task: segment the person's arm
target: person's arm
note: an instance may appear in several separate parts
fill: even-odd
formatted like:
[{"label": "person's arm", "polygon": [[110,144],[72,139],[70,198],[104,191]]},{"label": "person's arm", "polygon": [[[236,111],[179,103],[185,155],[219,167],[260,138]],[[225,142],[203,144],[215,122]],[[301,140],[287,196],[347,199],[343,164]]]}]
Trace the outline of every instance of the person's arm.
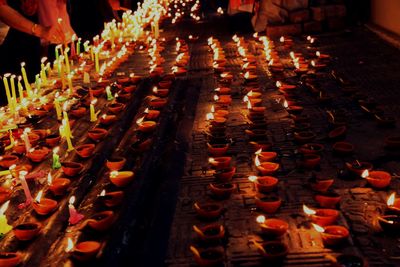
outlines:
[{"label": "person's arm", "polygon": [[33,22],[27,19],[14,9],[3,2],[0,2],[0,20],[1,20],[10,27],[15,29],[44,39],[53,43],[62,43],[64,40],[64,35],[58,24],[52,27],[44,27]]}]

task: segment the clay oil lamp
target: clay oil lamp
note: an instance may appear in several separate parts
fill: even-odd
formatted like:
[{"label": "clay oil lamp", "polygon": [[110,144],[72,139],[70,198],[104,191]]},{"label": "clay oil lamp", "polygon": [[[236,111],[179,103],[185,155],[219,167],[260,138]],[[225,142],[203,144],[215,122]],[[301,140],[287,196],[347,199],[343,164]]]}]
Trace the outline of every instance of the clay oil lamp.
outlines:
[{"label": "clay oil lamp", "polygon": [[71,182],[69,179],[65,178],[61,178],[53,179],[50,173],[49,172],[47,181],[49,185],[49,189],[53,194],[57,196],[61,196],[65,194]]},{"label": "clay oil lamp", "polygon": [[196,262],[199,266],[217,266],[221,264],[224,260],[224,254],[225,254],[222,248],[218,247],[219,248],[210,248],[199,251],[196,247],[190,245],[190,249],[194,256],[194,258]]},{"label": "clay oil lamp", "polygon": [[108,230],[112,225],[115,221],[115,215],[113,211],[104,211],[95,214],[87,220],[85,221],[84,225],[85,225],[97,231],[101,231],[102,232]]},{"label": "clay oil lamp", "polygon": [[79,261],[85,262],[95,258],[98,253],[100,249],[101,245],[99,242],[93,241],[86,241],[78,243],[74,248],[74,246],[72,241],[69,237],[68,239],[68,243],[67,247],[65,251],[67,252],[71,252],[73,258],[74,258]]},{"label": "clay oil lamp", "polygon": [[256,156],[257,154],[260,161],[261,162],[271,162],[275,160],[277,156],[277,153],[275,152],[263,152],[261,148],[260,150],[256,151],[255,154]]},{"label": "clay oil lamp", "polygon": [[62,162],[62,169],[65,175],[72,177],[76,176],[82,172],[84,166],[80,163],[74,162]]},{"label": "clay oil lamp", "polygon": [[391,116],[381,115],[375,114],[375,119],[379,126],[384,127],[395,127],[396,123],[396,118]]},{"label": "clay oil lamp", "polygon": [[120,103],[125,103],[129,102],[132,96],[130,93],[123,92],[119,92],[119,93],[115,95],[116,99],[117,102]]},{"label": "clay oil lamp", "polygon": [[97,87],[91,88],[90,91],[94,97],[99,97],[104,94],[105,90],[105,87],[103,86],[99,86]]},{"label": "clay oil lamp", "polygon": [[214,95],[214,100],[217,104],[224,105],[230,105],[232,101],[232,99],[230,95]]},{"label": "clay oil lamp", "polygon": [[320,164],[321,156],[316,154],[304,154],[301,160],[301,165],[306,169],[314,169]]},{"label": "clay oil lamp", "polygon": [[257,169],[263,176],[272,175],[277,172],[280,167],[280,164],[272,162],[260,162],[258,155],[256,155],[255,162],[256,167]]},{"label": "clay oil lamp", "polygon": [[107,136],[108,132],[106,129],[100,128],[95,128],[88,131],[88,137],[93,141],[98,142],[102,140]]},{"label": "clay oil lamp", "polygon": [[198,236],[202,241],[212,242],[213,241],[217,241],[223,239],[225,236],[225,228],[223,225],[217,224],[210,224],[203,227],[199,227],[195,225],[193,225],[193,229]]},{"label": "clay oil lamp", "polygon": [[265,196],[261,195],[255,197],[255,203],[258,208],[264,212],[268,214],[271,214],[276,213],[276,212],[280,207],[282,203],[282,200],[277,196],[271,195]]},{"label": "clay oil lamp", "polygon": [[[158,83],[158,87],[162,89],[169,89],[172,85],[173,81],[171,80],[163,80]],[[169,94],[168,93],[167,91],[167,95],[166,93],[164,96],[163,93],[161,93],[163,96],[164,97]],[[154,87],[153,89],[153,94],[154,92]],[[165,91],[164,92],[165,94]]]},{"label": "clay oil lamp", "polygon": [[107,167],[110,171],[118,171],[122,169],[126,163],[126,158],[122,157],[112,157],[114,158],[107,159],[106,165]]},{"label": "clay oil lamp", "polygon": [[46,147],[43,147],[39,148],[34,148],[30,149],[30,150],[27,154],[27,156],[32,162],[39,163],[43,161],[49,153],[49,149]]},{"label": "clay oil lamp", "polygon": [[229,95],[231,93],[231,89],[227,87],[220,87],[213,90],[219,95]]},{"label": "clay oil lamp", "polygon": [[0,252],[0,266],[8,267],[12,267],[17,266],[21,263],[22,259],[20,254],[19,253],[9,252]]},{"label": "clay oil lamp", "polygon": [[147,107],[145,111],[144,110],[145,118],[148,120],[155,120],[159,117],[160,113],[160,111],[156,110],[149,110]]},{"label": "clay oil lamp", "polygon": [[254,151],[256,151],[260,149],[263,150],[270,150],[272,147],[272,143],[268,141],[264,140],[258,140],[256,141],[250,141],[249,143],[252,147]]},{"label": "clay oil lamp", "polygon": [[93,144],[82,144],[84,145],[80,145],[75,148],[77,154],[82,158],[88,158],[92,156],[94,152],[95,148],[95,145]]},{"label": "clay oil lamp", "polygon": [[149,133],[154,131],[157,125],[158,124],[154,121],[144,121],[145,117],[141,117],[143,118],[139,118],[136,122],[138,126],[138,130],[141,132],[145,133]]},{"label": "clay oil lamp", "polygon": [[118,120],[117,116],[116,115],[106,114],[102,114],[104,115],[100,116],[100,123],[104,125],[108,126],[112,124]]},{"label": "clay oil lamp", "polygon": [[316,224],[313,224],[313,226],[317,232],[321,233],[321,235],[323,242],[325,246],[335,246],[344,242],[349,236],[349,230],[345,227],[338,225],[334,225],[323,227],[320,226]]},{"label": "clay oil lamp", "polygon": [[216,157],[220,157],[225,155],[226,154],[229,147],[229,145],[227,144],[213,144],[207,143],[207,146],[208,152],[211,156]]},{"label": "clay oil lamp", "polygon": [[251,71],[246,71],[246,73],[244,75],[245,81],[248,82],[257,81],[258,77],[257,75],[250,72]]},{"label": "clay oil lamp", "polygon": [[267,219],[262,215],[261,215],[256,218],[257,224],[258,222],[260,226],[263,234],[270,237],[277,238],[282,236],[288,231],[289,227],[288,223],[283,220],[275,218],[271,218]]},{"label": "clay oil lamp", "polygon": [[54,147],[58,145],[61,139],[61,136],[58,134],[50,134],[52,135],[48,135],[45,140],[46,144],[51,147]]},{"label": "clay oil lamp", "polygon": [[268,193],[274,190],[277,186],[279,181],[277,178],[270,176],[263,176],[259,177],[255,176],[250,176],[248,177],[249,181],[253,182],[258,192],[263,193]]},{"label": "clay oil lamp", "polygon": [[302,113],[304,109],[303,107],[295,105],[290,105],[290,107],[287,101],[288,100],[285,100],[283,104],[283,106],[289,114],[298,115]]},{"label": "clay oil lamp", "polygon": [[387,200],[387,209],[386,213],[391,214],[396,214],[400,215],[400,199],[398,199],[395,197],[395,193],[392,193]]},{"label": "clay oil lamp", "polygon": [[400,136],[390,136],[386,138],[385,139],[385,146],[390,149],[399,149],[400,147]]},{"label": "clay oil lamp", "polygon": [[123,110],[125,109],[125,105],[121,103],[113,103],[108,106],[109,107],[109,111],[114,114],[118,114]]},{"label": "clay oil lamp", "polygon": [[314,210],[309,208],[305,205],[303,203],[303,210],[306,215],[310,217],[313,222],[321,226],[326,226],[334,224],[337,220],[339,216],[339,212],[337,210],[331,209],[318,209]]},{"label": "clay oil lamp", "polygon": [[311,142],[316,136],[316,134],[310,131],[301,131],[299,132],[295,132],[294,134],[294,138],[298,143],[302,143],[302,144]]},{"label": "clay oil lamp", "polygon": [[236,167],[230,167],[226,168],[217,170],[216,171],[214,175],[216,179],[220,182],[225,183],[231,181],[233,176],[234,175],[236,171]]},{"label": "clay oil lamp", "polygon": [[345,137],[347,131],[347,127],[345,126],[339,126],[328,133],[328,137],[333,140],[336,140],[341,139]]},{"label": "clay oil lamp", "polygon": [[345,163],[347,169],[352,173],[358,177],[360,177],[363,173],[366,170],[371,171],[373,167],[373,166],[371,163],[367,162],[361,162],[357,160],[356,161],[351,163],[347,162]]},{"label": "clay oil lamp", "polygon": [[107,191],[103,190],[102,191],[99,195],[99,200],[101,200],[104,204],[105,206],[110,207],[114,207],[119,205],[122,203],[124,194],[123,191],[105,192]]},{"label": "clay oil lamp", "polygon": [[320,53],[320,51],[316,51],[316,55],[319,60],[329,61],[328,60],[330,59],[330,55],[326,54]]},{"label": "clay oil lamp", "polygon": [[283,261],[286,257],[288,253],[288,247],[283,243],[279,241],[269,241],[261,244],[260,244],[253,242],[256,246],[258,251],[266,262],[279,262]]},{"label": "clay oil lamp", "polygon": [[150,107],[157,109],[160,109],[164,107],[167,103],[167,99],[163,98],[153,98],[149,103]]},{"label": "clay oil lamp", "polygon": [[334,152],[338,155],[349,155],[353,153],[354,149],[354,145],[348,142],[340,141],[341,142],[336,142],[332,147]]},{"label": "clay oil lamp", "polygon": [[391,177],[390,173],[383,171],[370,171],[366,170],[362,173],[361,177],[366,179],[369,184],[374,188],[377,189],[381,189],[385,188],[389,186],[391,181]]},{"label": "clay oil lamp", "polygon": [[210,183],[209,186],[209,188],[213,195],[220,198],[229,198],[232,193],[235,190],[236,186],[230,183]]},{"label": "clay oil lamp", "polygon": [[220,204],[216,203],[196,203],[198,202],[194,203],[194,208],[198,216],[203,219],[212,220],[216,219],[221,216],[222,212],[223,212],[223,208]]},{"label": "clay oil lamp", "polygon": [[133,73],[132,72],[129,76],[130,79],[132,84],[137,84],[142,80],[142,76],[138,75],[136,75]]},{"label": "clay oil lamp", "polygon": [[32,239],[38,235],[41,229],[41,223],[31,222],[29,223],[23,223],[16,226],[13,229],[14,234],[18,240],[23,241],[28,241]]},{"label": "clay oil lamp", "polygon": [[367,267],[368,265],[366,261],[362,258],[358,256],[349,254],[340,254],[336,259],[334,258],[332,263],[331,266],[332,267]]},{"label": "clay oil lamp", "polygon": [[233,75],[229,72],[224,72],[220,74],[220,80],[218,80],[222,83],[231,83],[233,79]]},{"label": "clay oil lamp", "polygon": [[125,86],[121,89],[126,93],[133,93],[136,89],[137,87],[135,85],[131,85],[129,86]]},{"label": "clay oil lamp", "polygon": [[5,169],[7,169],[14,165],[18,162],[19,158],[17,156],[13,155],[3,155],[5,156],[0,156],[0,166]]},{"label": "clay oil lamp", "polygon": [[299,148],[299,152],[303,154],[317,154],[321,153],[324,149],[324,146],[322,144],[314,143],[308,143],[303,145]]},{"label": "clay oil lamp", "polygon": [[211,166],[218,170],[221,170],[230,167],[231,159],[233,158],[229,157],[216,157],[214,158],[209,158],[209,160],[208,161]]},{"label": "clay oil lamp", "polygon": [[109,178],[110,180],[115,186],[120,187],[124,187],[130,183],[134,178],[134,172],[130,171],[112,171],[111,173],[110,171]]},{"label": "clay oil lamp", "polygon": [[315,195],[315,199],[321,207],[326,208],[334,208],[337,206],[341,199],[341,196],[338,194],[334,192],[326,192],[322,193],[319,193]]},{"label": "clay oil lamp", "polygon": [[86,113],[87,109],[85,107],[81,106],[77,107],[75,107],[70,110],[69,112],[72,116],[76,118],[80,118],[84,116]]},{"label": "clay oil lamp", "polygon": [[155,88],[154,86],[152,91],[155,96],[160,97],[164,97],[168,96],[169,92],[169,89],[160,89],[156,87]]},{"label": "clay oil lamp", "polygon": [[264,129],[247,129],[249,130],[245,130],[245,132],[251,139],[252,140],[262,140],[266,138],[267,138],[267,131]]},{"label": "clay oil lamp", "polygon": [[32,204],[33,208],[36,212],[37,214],[45,216],[53,212],[57,209],[57,205],[58,205],[57,201],[47,198],[42,197],[43,192],[41,189],[37,195],[34,202]]},{"label": "clay oil lamp", "polygon": [[383,231],[384,231],[391,234],[396,234],[400,232],[400,216],[398,215],[383,215],[379,217],[378,218],[378,222]]}]

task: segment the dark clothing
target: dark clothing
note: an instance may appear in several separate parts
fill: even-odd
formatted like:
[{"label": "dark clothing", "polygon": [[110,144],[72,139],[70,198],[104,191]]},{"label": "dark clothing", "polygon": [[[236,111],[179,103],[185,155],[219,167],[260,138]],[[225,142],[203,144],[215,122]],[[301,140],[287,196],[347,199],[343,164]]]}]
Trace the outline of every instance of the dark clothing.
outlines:
[{"label": "dark clothing", "polygon": [[92,40],[93,37],[101,33],[104,28],[104,22],[108,22],[114,19],[112,9],[108,3],[108,0],[70,0],[70,11],[71,27],[75,30],[76,34],[84,40]]}]

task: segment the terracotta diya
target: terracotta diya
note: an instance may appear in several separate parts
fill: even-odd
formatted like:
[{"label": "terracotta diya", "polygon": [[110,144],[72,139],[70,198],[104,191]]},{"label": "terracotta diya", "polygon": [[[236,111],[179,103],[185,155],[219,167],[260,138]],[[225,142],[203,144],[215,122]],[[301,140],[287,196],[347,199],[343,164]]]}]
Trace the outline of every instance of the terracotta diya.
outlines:
[{"label": "terracotta diya", "polygon": [[32,239],[38,235],[41,229],[41,223],[31,222],[29,223],[23,223],[16,226],[13,229],[14,234],[18,240],[25,241],[31,240]]},{"label": "terracotta diya", "polygon": [[87,261],[92,259],[95,258],[100,249],[101,244],[99,242],[91,241],[84,241],[86,242],[81,242],[77,244],[72,252],[72,256],[79,261]]},{"label": "terracotta diya", "polygon": [[335,223],[339,216],[339,212],[337,210],[331,209],[318,209],[314,210],[309,208],[305,205],[303,205],[303,210],[306,215],[310,216],[311,220],[316,224],[317,224],[321,226],[326,226],[331,225]]},{"label": "terracotta diya", "polygon": [[319,193],[315,195],[315,199],[321,207],[326,208],[335,208],[340,201],[341,200],[341,196],[338,194],[334,192],[326,192],[322,193]]},{"label": "terracotta diya", "polygon": [[4,156],[0,156],[0,166],[5,169],[7,169],[18,162],[19,158],[17,156],[13,155],[6,155]]},{"label": "terracotta diya", "polygon": [[264,193],[268,193],[274,190],[277,186],[279,181],[277,178],[270,176],[259,176],[261,177],[253,176],[249,176],[249,180],[254,183],[258,192]]},{"label": "terracotta diya", "polygon": [[216,196],[222,198],[228,198],[232,193],[235,190],[236,186],[230,183],[210,183],[209,186],[211,192]]},{"label": "terracotta diya", "polygon": [[42,197],[43,192],[41,189],[38,194],[35,200],[32,204],[33,208],[36,212],[37,214],[42,215],[47,215],[53,212],[57,209],[57,205],[58,205],[57,201],[47,198]]},{"label": "terracotta diya", "polygon": [[288,253],[288,247],[283,243],[279,241],[269,241],[261,244],[255,243],[259,252],[264,259],[269,262],[278,262],[283,261],[286,257]]},{"label": "terracotta diya", "polygon": [[111,227],[115,220],[115,215],[113,211],[104,211],[95,214],[85,221],[85,225],[97,231],[105,231],[109,229]]},{"label": "terracotta diya", "polygon": [[216,171],[214,175],[216,179],[220,182],[228,182],[232,180],[232,178],[236,171],[236,167],[230,167],[226,168],[217,170]]},{"label": "terracotta diya", "polygon": [[282,201],[279,197],[271,195],[265,196],[267,195],[263,196],[256,196],[255,198],[255,202],[256,206],[264,212],[268,214],[271,214],[276,213],[276,212],[280,207],[282,203]]},{"label": "terracotta diya", "polygon": [[123,191],[105,192],[105,190],[104,190],[100,193],[99,198],[107,207],[114,207],[120,205],[122,202],[124,195]]},{"label": "terracotta diya", "polygon": [[374,188],[379,189],[381,189],[385,188],[390,185],[391,179],[392,178],[390,174],[390,173],[383,171],[371,171],[365,170],[362,174],[361,176],[366,179],[369,184]]},{"label": "terracotta diya", "polygon": [[108,132],[106,129],[100,128],[95,128],[93,129],[88,131],[88,137],[92,140],[96,142],[98,142],[102,140],[107,136]]},{"label": "terracotta diya", "polygon": [[194,258],[196,262],[199,266],[216,266],[222,263],[224,259],[224,252],[222,248],[210,248],[199,251],[196,247],[190,245],[190,249],[194,256]]},{"label": "terracotta diya", "polygon": [[109,170],[114,171],[116,170],[117,171],[121,170],[124,166],[126,162],[126,158],[122,157],[112,157],[106,161],[106,165]]},{"label": "terracotta diya", "polygon": [[49,187],[49,189],[54,195],[59,196],[64,195],[68,188],[71,182],[69,179],[65,178],[55,178],[51,183]]},{"label": "terracotta diya", "polygon": [[258,156],[256,156],[255,164],[259,172],[264,176],[272,175],[276,172],[277,172],[280,167],[280,164],[272,162],[260,162],[258,158]]},{"label": "terracotta diya", "polygon": [[338,225],[334,225],[323,227],[320,226],[316,224],[313,224],[313,226],[317,232],[321,233],[321,235],[323,242],[325,246],[334,246],[344,242],[349,236],[349,230],[345,227]]},{"label": "terracotta diya", "polygon": [[211,224],[201,227],[199,227],[195,225],[193,225],[193,229],[201,240],[206,241],[215,241],[223,239],[225,236],[225,228],[223,225],[217,224]]},{"label": "terracotta diya", "polygon": [[195,204],[194,202],[194,208],[196,212],[201,218],[206,219],[216,219],[221,215],[223,211],[223,207],[220,204],[216,203],[203,203],[201,204],[196,202]]},{"label": "terracotta diya", "polygon": [[275,218],[271,218],[267,219],[263,215],[259,215],[256,220],[259,224],[261,228],[263,234],[273,237],[280,237],[284,235],[288,230],[289,226],[288,223],[283,220]]},{"label": "terracotta diya", "polygon": [[209,161],[210,165],[218,170],[224,169],[230,167],[231,159],[231,157],[216,157],[214,158],[209,158]]},{"label": "terracotta diya", "polygon": [[92,156],[95,149],[95,145],[93,144],[82,144],[84,145],[80,145],[75,148],[77,154],[82,158],[88,158]]},{"label": "terracotta diya", "polygon": [[354,145],[350,144],[352,143],[341,141],[343,142],[336,142],[333,146],[333,150],[336,154],[341,155],[348,155],[353,153],[354,149]]},{"label": "terracotta diya", "polygon": [[113,171],[109,174],[109,178],[110,180],[115,186],[120,187],[124,187],[130,183],[134,178],[134,172],[130,171]]},{"label": "terracotta diya", "polygon": [[13,267],[19,265],[21,262],[22,261],[21,256],[19,253],[9,252],[0,252],[0,266],[9,267]]},{"label": "terracotta diya", "polygon": [[347,162],[345,163],[347,169],[352,173],[359,177],[360,177],[365,170],[371,171],[373,167],[373,166],[371,163],[367,162],[362,162],[356,161],[351,163]]},{"label": "terracotta diya", "polygon": [[80,174],[83,169],[83,164],[75,162],[62,162],[62,169],[65,175],[70,176],[68,177],[73,177],[78,175],[79,174]]}]

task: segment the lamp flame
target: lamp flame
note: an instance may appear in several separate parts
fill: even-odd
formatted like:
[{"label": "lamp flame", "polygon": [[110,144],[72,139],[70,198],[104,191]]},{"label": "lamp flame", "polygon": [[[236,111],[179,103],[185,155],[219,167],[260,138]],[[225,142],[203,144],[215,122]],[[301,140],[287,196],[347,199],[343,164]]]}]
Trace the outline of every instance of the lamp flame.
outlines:
[{"label": "lamp flame", "polygon": [[39,203],[40,203],[42,197],[43,191],[44,190],[40,190],[35,199],[36,202]]},{"label": "lamp flame", "polygon": [[325,231],[326,230],[322,227],[316,224],[312,223],[313,226],[316,231],[320,233],[324,233]]},{"label": "lamp flame", "polygon": [[47,177],[47,181],[48,185],[51,185],[53,181],[53,179],[51,173],[49,172]]},{"label": "lamp flame", "polygon": [[210,113],[207,113],[206,118],[207,122],[209,120],[213,120],[214,119],[214,115],[211,111]]},{"label": "lamp flame", "polygon": [[387,206],[393,206],[395,201],[395,193],[393,192],[389,197],[387,200]]},{"label": "lamp flame", "polygon": [[257,181],[257,176],[249,176],[248,179],[249,181],[253,182]]},{"label": "lamp flame", "polygon": [[69,237],[67,240],[67,247],[65,248],[65,252],[67,252],[67,253],[73,250],[74,246],[72,239]]},{"label": "lamp flame", "polygon": [[0,216],[3,216],[6,211],[8,208],[10,201],[9,199],[8,201],[3,204],[0,209]]},{"label": "lamp flame", "polygon": [[69,200],[69,204],[72,205],[74,204],[75,200],[75,196],[71,196]]},{"label": "lamp flame", "polygon": [[363,171],[361,175],[362,178],[366,178],[369,177],[369,172],[367,169]]},{"label": "lamp flame", "polygon": [[104,188],[99,195],[100,196],[105,196],[106,192],[106,191]]},{"label": "lamp flame", "polygon": [[255,160],[255,164],[257,167],[261,165],[259,158],[258,154],[257,156],[256,154]]},{"label": "lamp flame", "polygon": [[266,218],[265,217],[264,215],[259,215],[256,219],[257,223],[261,224],[265,223]]},{"label": "lamp flame", "polygon": [[303,210],[305,214],[310,215],[315,215],[316,213],[316,211],[307,207],[304,203],[303,206]]}]

